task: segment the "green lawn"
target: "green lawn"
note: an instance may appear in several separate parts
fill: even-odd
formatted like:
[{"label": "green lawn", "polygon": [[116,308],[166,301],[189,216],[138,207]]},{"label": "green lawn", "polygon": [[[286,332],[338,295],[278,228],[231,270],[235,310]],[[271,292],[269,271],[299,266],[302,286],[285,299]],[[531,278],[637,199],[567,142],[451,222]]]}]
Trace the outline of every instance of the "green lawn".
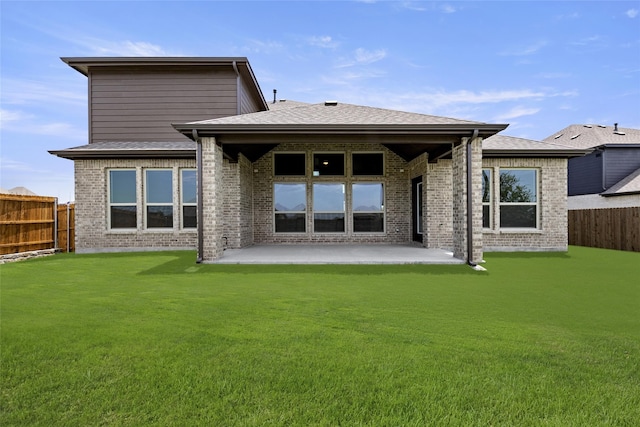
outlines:
[{"label": "green lawn", "polygon": [[196,265],[194,252],[83,255],[67,254],[0,266],[1,306],[0,425],[78,426],[82,425],[331,426],[516,425],[551,426],[638,425],[640,411],[640,254],[572,247],[568,254],[485,254],[487,272],[477,272],[466,266],[345,266],[244,266]]}]

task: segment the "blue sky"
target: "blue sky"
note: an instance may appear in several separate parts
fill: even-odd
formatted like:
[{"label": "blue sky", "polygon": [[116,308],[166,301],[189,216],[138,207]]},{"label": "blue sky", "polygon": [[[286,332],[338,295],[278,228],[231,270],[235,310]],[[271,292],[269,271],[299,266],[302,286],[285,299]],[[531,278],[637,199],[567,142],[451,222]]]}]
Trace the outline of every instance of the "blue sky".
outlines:
[{"label": "blue sky", "polygon": [[504,134],[540,140],[573,123],[588,123],[640,128],[640,1],[448,1],[191,1],[0,1],[1,54],[1,115],[0,188],[24,186],[39,194],[59,197],[61,204],[73,198],[73,162],[52,156],[46,151],[87,144],[87,78],[64,64],[60,56],[247,56],[267,101],[275,88],[279,98],[315,103],[329,100],[493,123],[510,123]]}]

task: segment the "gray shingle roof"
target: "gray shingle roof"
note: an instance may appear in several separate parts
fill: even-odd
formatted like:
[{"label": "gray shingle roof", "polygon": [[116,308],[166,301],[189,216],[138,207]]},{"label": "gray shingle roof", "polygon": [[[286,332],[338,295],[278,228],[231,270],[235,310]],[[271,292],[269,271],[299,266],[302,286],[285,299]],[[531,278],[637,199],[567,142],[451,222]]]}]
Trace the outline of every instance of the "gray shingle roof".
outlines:
[{"label": "gray shingle roof", "polygon": [[640,168],[629,175],[617,183],[601,194],[604,196],[616,196],[630,194],[636,194],[640,193]]},{"label": "gray shingle roof", "polygon": [[437,125],[460,124],[481,124],[481,122],[469,121],[429,115],[341,103],[333,105],[317,104],[306,104],[302,104],[287,108],[275,108],[269,111],[253,113],[194,122],[189,124],[210,125]]},{"label": "gray shingle roof", "polygon": [[555,143],[543,142],[504,135],[497,134],[483,140],[482,146],[483,150],[483,155],[489,156],[494,155],[507,155],[516,156],[525,154],[529,155],[546,156],[557,156],[561,157],[572,156],[577,156],[585,154],[587,150],[567,146]]},{"label": "gray shingle roof", "polygon": [[70,148],[62,150],[50,150],[49,153],[68,159],[95,158],[101,157],[104,158],[151,157],[174,158],[195,158],[196,142],[189,140],[184,141],[162,142],[126,141],[98,142]]},{"label": "gray shingle roof", "polygon": [[615,132],[615,126],[573,124],[548,137],[543,140],[545,142],[556,143],[577,148],[591,148],[609,144],[640,144],[640,129],[624,128],[618,127],[618,132]]}]

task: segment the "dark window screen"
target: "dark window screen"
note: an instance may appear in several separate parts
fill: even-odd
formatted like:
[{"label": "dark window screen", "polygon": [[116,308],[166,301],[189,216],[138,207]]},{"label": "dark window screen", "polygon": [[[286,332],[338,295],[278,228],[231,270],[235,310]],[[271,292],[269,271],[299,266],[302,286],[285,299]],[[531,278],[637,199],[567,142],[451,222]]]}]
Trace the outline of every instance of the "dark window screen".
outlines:
[{"label": "dark window screen", "polygon": [[384,173],[383,153],[353,153],[352,158],[353,175],[383,175]]},{"label": "dark window screen", "polygon": [[305,153],[276,153],[274,156],[274,171],[275,175],[286,176],[302,176],[306,175],[305,158]]}]

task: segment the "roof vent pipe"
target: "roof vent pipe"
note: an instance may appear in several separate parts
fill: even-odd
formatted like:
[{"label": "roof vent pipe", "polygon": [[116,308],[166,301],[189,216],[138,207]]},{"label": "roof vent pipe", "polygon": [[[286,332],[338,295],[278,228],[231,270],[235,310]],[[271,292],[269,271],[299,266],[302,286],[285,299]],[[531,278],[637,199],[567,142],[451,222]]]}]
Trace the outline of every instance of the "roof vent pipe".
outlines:
[{"label": "roof vent pipe", "polygon": [[614,132],[617,132],[618,130],[618,123],[614,123]]},{"label": "roof vent pipe", "polygon": [[276,98],[277,90],[275,89],[273,89],[273,103],[275,104],[276,102]]}]

